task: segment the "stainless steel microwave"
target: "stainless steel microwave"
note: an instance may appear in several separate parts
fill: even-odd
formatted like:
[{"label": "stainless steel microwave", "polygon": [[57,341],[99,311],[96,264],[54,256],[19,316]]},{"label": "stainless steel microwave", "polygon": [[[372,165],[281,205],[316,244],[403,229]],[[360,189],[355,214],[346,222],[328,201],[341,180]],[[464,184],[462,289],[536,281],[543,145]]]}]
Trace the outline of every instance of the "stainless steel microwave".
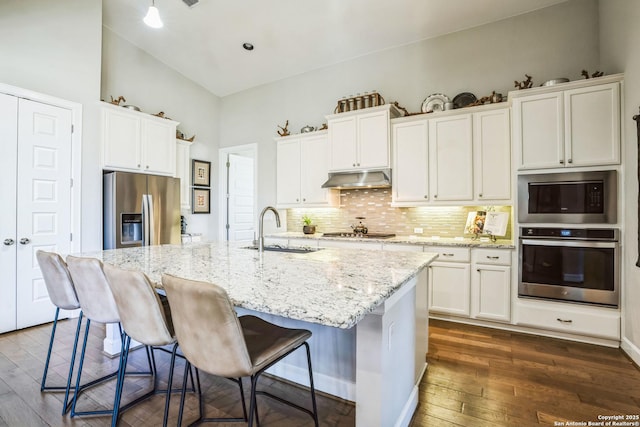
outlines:
[{"label": "stainless steel microwave", "polygon": [[593,223],[604,223],[613,224],[617,222],[617,171],[574,172],[524,175],[518,175],[518,219],[520,223],[586,224]]}]

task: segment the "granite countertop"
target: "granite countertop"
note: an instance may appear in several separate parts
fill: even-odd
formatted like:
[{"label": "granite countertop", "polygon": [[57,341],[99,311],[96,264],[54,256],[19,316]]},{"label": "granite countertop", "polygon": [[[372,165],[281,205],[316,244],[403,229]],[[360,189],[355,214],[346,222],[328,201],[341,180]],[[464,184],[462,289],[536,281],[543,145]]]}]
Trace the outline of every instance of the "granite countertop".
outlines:
[{"label": "granite countertop", "polygon": [[276,233],[264,236],[274,238],[289,238],[319,240],[330,240],[368,242],[396,244],[411,244],[427,246],[450,246],[491,248],[500,249],[515,249],[514,241],[507,239],[497,239],[496,242],[491,242],[488,237],[474,240],[469,237],[454,237],[448,238],[442,237],[438,238],[411,236],[396,236],[392,238],[365,238],[351,237],[347,238],[343,237],[324,237],[322,233],[317,233],[308,235],[301,232],[285,232],[281,233]]},{"label": "granite countertop", "polygon": [[412,253],[383,251],[375,252],[348,249],[324,249],[309,253],[300,254],[267,251],[262,254],[234,243],[207,243],[203,244],[149,246],[85,253],[81,256],[92,256],[122,268],[140,270],[146,273],[152,281],[160,285],[162,272],[189,279],[213,282],[225,288],[235,306],[294,319],[340,328],[351,328],[429,264],[438,254],[419,252]]}]

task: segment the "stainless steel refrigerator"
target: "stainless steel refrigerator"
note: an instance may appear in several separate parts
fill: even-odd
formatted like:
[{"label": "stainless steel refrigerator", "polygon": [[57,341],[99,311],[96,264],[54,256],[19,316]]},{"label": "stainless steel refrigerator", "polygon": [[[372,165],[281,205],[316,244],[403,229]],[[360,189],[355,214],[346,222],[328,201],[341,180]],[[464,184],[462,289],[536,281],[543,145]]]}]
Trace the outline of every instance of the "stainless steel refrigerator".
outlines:
[{"label": "stainless steel refrigerator", "polygon": [[122,172],[108,172],[103,175],[103,217],[104,225],[103,248],[107,249],[164,244],[180,244],[181,240],[180,229],[180,184],[179,179],[170,177]]}]

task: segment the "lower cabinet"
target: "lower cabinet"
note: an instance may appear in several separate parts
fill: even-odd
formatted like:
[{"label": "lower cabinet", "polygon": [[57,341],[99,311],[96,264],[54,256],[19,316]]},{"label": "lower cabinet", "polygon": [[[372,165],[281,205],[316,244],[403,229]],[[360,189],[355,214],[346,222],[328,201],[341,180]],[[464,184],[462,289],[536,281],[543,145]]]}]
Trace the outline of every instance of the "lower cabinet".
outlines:
[{"label": "lower cabinet", "polygon": [[486,320],[510,322],[511,291],[511,250],[483,249],[473,249],[472,254],[471,285],[471,317]]},{"label": "lower cabinet", "polygon": [[466,248],[444,247],[429,247],[426,251],[439,253],[438,259],[429,266],[429,312],[469,317],[470,313],[470,250]]}]

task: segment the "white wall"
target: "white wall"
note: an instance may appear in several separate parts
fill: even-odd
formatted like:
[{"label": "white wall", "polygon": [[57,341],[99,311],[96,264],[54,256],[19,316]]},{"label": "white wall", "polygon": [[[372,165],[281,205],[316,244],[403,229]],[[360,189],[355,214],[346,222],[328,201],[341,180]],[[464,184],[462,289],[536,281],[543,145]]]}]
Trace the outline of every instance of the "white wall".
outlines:
[{"label": "white wall", "polygon": [[102,0],[1,0],[0,8],[0,82],[83,104],[82,167],[82,250],[94,250],[102,247],[101,204],[85,202],[93,199],[95,194],[101,194],[101,176],[97,174],[99,159],[99,115],[97,105],[100,89]]},{"label": "white wall", "polygon": [[[624,107],[622,119],[623,156],[625,160],[624,181],[624,199],[625,203],[623,244],[625,248],[623,289],[624,295],[624,308],[623,331],[624,337],[623,346],[628,345],[636,352],[640,349],[640,287],[640,269],[635,266],[638,256],[638,185],[637,168],[638,154],[636,122],[631,118],[638,113],[640,102],[640,49],[638,45],[640,38],[640,3],[636,0],[600,0],[600,33],[602,66],[605,71],[625,71],[624,93]],[[640,353],[636,353],[636,362],[640,364]]]},{"label": "white wall", "polygon": [[505,94],[514,87],[514,80],[524,80],[524,73],[532,75],[535,85],[556,77],[580,78],[581,69],[596,70],[599,64],[598,25],[598,0],[572,0],[556,6],[480,27],[384,51],[252,89],[222,98],[220,143],[222,147],[256,142],[259,148],[258,179],[258,208],[275,203],[276,173],[275,141],[277,125],[283,125],[288,118],[290,132],[296,133],[307,124],[317,126],[325,122],[324,116],[333,112],[337,100],[343,96],[376,89],[384,96],[388,103],[396,101],[413,113],[419,111],[422,101],[431,93],[443,93],[452,98],[460,92],[469,91],[479,97],[490,94],[492,90]]},{"label": "white wall", "polygon": [[153,114],[163,111],[167,117],[180,122],[178,128],[188,137],[196,135],[194,143],[191,147],[191,157],[212,162],[212,171],[211,214],[203,214],[193,215],[183,212],[187,219],[189,232],[202,232],[204,239],[213,240],[217,239],[217,216],[218,212],[217,181],[217,164],[219,124],[219,98],[122,38],[106,27],[103,29],[102,50],[102,75],[101,98],[108,101],[121,95],[127,100],[126,104],[136,105],[143,111]]}]

